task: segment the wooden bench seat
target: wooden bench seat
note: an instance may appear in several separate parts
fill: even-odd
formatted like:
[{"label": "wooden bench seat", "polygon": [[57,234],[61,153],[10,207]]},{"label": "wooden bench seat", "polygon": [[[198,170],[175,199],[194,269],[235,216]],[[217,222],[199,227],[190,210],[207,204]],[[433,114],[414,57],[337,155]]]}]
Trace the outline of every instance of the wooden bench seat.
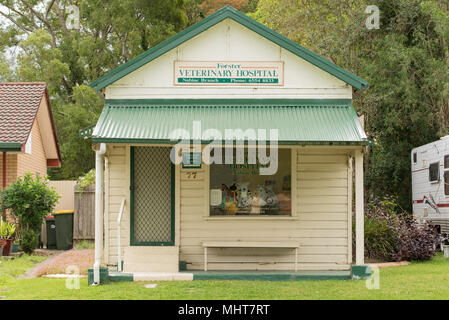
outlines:
[{"label": "wooden bench seat", "polygon": [[204,271],[207,271],[207,258],[208,248],[278,248],[295,249],[295,256],[294,267],[295,273],[297,270],[298,254],[298,250],[300,246],[299,243],[295,242],[288,241],[284,242],[279,241],[275,242],[271,242],[263,241],[259,242],[253,241],[220,241],[216,242],[201,242],[204,249]]}]

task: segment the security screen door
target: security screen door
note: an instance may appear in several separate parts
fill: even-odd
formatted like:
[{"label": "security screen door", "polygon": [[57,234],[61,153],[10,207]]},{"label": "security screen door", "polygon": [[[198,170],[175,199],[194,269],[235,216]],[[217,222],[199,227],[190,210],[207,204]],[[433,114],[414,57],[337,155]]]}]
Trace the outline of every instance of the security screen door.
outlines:
[{"label": "security screen door", "polygon": [[170,148],[166,147],[131,147],[131,245],[155,246],[174,245],[174,167],[170,160]]}]

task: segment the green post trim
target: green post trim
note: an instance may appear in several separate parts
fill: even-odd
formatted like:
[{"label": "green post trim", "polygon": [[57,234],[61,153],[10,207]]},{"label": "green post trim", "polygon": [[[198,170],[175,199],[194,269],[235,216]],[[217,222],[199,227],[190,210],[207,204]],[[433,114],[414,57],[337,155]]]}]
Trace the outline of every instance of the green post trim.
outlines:
[{"label": "green post trim", "polygon": [[174,246],[175,242],[175,167],[173,163],[171,163],[171,238],[169,242],[139,242],[134,240],[134,225],[135,221],[134,216],[134,173],[135,169],[134,164],[134,151],[135,147],[133,145],[130,149],[130,246]]},{"label": "green post trim", "polygon": [[[104,284],[108,283],[109,273],[108,269],[106,268],[100,268],[100,284]],[[93,269],[88,269],[88,285],[92,285],[94,281],[94,273]]]},{"label": "green post trim", "polygon": [[130,282],[134,281],[134,277],[132,273],[127,273],[115,271],[110,271],[108,277],[108,282]]},{"label": "green post trim", "polygon": [[360,280],[369,279],[371,276],[371,267],[368,265],[353,265],[351,269],[351,278],[354,280]]}]

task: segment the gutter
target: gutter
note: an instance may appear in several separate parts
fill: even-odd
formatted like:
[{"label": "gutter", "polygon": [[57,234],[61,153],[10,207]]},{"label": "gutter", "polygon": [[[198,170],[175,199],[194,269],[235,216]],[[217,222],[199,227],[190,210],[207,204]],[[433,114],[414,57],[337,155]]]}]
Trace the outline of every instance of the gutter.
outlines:
[{"label": "gutter", "polygon": [[0,151],[3,152],[21,152],[22,150],[22,144],[20,143],[10,142],[12,143],[0,143]]}]

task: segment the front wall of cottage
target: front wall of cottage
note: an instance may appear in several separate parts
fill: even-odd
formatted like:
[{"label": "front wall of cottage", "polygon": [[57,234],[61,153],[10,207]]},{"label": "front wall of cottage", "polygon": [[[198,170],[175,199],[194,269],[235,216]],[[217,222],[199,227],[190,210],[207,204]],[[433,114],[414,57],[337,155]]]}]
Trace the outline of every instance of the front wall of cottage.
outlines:
[{"label": "front wall of cottage", "polygon": [[[187,174],[188,170],[177,167],[176,182],[175,245],[179,247],[179,260],[187,262],[188,270],[199,270],[203,269],[204,253],[201,243],[205,241],[296,241],[300,244],[298,260],[298,270],[349,270],[352,259],[351,219],[352,171],[348,163],[352,150],[335,147],[299,147],[292,149],[293,168],[292,175],[292,196],[293,200],[292,217],[209,217],[209,170],[206,165],[198,171],[196,180],[191,180]],[[122,249],[130,245],[129,184],[129,146],[117,145],[108,145],[108,170],[105,183],[107,190],[105,246],[105,262],[110,265],[115,265],[117,260],[117,218],[121,201],[125,197],[127,201],[121,229],[121,236]],[[294,251],[287,249],[261,249],[209,249],[208,260],[208,270],[289,270],[293,269]]]},{"label": "front wall of cottage", "polygon": [[[230,19],[226,20],[180,45],[112,84],[106,88],[106,99],[146,99],[207,98],[262,98],[317,99],[352,99],[352,87],[335,77]],[[284,86],[174,86],[174,64],[175,60],[200,61],[284,61]]]},{"label": "front wall of cottage", "polygon": [[[209,217],[209,168],[205,165],[199,170],[195,180],[190,179],[186,169],[176,168],[175,183],[176,196],[175,227],[175,245],[179,250],[179,260],[187,262],[187,268],[191,270],[202,270],[204,260],[204,251],[201,243],[207,241],[296,241],[300,243],[298,262],[299,270],[348,270],[352,261],[351,219],[352,171],[347,162],[354,149],[341,147],[292,147],[292,217],[233,216]],[[105,99],[228,99],[235,98],[258,99],[352,99],[352,87],[342,81],[230,19],[227,19],[145,65],[105,88]],[[284,84],[280,86],[174,86],[174,64],[175,60],[194,61],[284,61]],[[115,265],[117,261],[117,217],[122,199],[126,198],[126,207],[121,226],[121,243],[124,256],[124,248],[130,245],[130,145],[108,144],[105,188],[107,193],[105,208],[105,263]],[[294,249],[209,249],[209,270],[293,270]]]}]

